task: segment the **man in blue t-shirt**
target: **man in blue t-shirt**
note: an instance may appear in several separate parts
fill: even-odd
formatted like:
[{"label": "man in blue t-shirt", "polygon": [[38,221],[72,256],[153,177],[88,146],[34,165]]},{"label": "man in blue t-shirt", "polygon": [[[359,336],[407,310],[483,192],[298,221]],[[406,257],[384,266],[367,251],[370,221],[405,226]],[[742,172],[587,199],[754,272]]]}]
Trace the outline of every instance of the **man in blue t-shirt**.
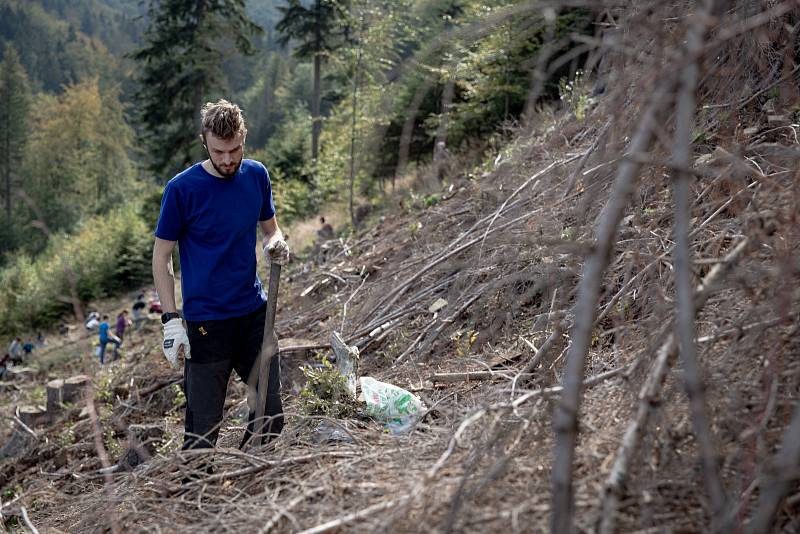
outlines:
[{"label": "man in blue t-shirt", "polygon": [[[201,115],[202,130],[200,137],[209,158],[190,167],[170,180],[164,190],[153,250],[153,273],[156,289],[161,299],[164,336],[163,351],[170,364],[176,367],[181,347],[184,355],[184,388],[187,401],[183,449],[214,446],[219,433],[228,381],[233,369],[245,383],[249,380],[261,348],[266,308],[266,296],[256,272],[256,225],[260,226],[263,234],[263,247],[267,261],[281,263],[288,261],[289,250],[276,220],[269,174],[263,163],[243,158],[246,130],[240,109],[234,104],[222,100],[204,105]],[[272,358],[269,371],[265,429],[269,438],[279,435],[283,425],[278,358]],[[179,246],[184,326],[177,311],[171,258],[176,242]],[[254,425],[255,395],[250,392],[250,415],[242,446],[250,439]]]}]

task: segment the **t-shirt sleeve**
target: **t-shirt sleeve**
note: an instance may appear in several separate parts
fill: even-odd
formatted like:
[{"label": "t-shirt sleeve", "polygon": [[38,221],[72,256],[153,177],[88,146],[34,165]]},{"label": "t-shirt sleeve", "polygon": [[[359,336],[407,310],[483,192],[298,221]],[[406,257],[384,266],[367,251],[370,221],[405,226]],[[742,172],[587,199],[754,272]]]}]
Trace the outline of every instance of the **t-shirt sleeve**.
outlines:
[{"label": "t-shirt sleeve", "polygon": [[182,234],[184,225],[178,188],[170,181],[165,188],[162,197],[160,213],[155,232],[155,236],[161,239],[172,241],[177,241]]},{"label": "t-shirt sleeve", "polygon": [[264,195],[260,214],[259,221],[263,221],[271,219],[275,214],[275,210],[270,180],[268,170],[262,164],[262,168],[264,173]]}]

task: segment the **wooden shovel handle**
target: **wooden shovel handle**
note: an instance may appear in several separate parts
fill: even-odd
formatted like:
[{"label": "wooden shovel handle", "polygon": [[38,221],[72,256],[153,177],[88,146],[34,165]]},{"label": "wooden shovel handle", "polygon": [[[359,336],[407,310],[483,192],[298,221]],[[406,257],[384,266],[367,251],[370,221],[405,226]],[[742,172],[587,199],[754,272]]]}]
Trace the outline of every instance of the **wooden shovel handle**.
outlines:
[{"label": "wooden shovel handle", "polygon": [[257,399],[254,432],[258,443],[263,443],[264,436],[266,399],[268,394],[269,372],[272,357],[277,355],[279,349],[274,331],[281,266],[276,263],[272,263],[270,269],[269,283],[265,321],[261,347],[257,362],[259,369],[257,388]]}]

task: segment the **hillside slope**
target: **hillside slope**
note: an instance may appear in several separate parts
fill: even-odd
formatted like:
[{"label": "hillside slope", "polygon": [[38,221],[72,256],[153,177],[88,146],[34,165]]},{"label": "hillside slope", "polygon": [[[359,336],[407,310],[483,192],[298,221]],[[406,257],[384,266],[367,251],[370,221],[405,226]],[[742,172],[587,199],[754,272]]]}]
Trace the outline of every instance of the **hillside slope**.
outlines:
[{"label": "hillside slope", "polygon": [[[92,367],[84,348],[80,359],[34,376],[34,381],[92,372],[97,419],[75,407],[28,433],[25,451],[0,463],[4,518],[10,526],[27,520],[41,529],[70,532],[103,530],[202,531],[220,530],[301,531],[543,531],[550,522],[554,437],[568,435],[572,427],[552,422],[563,391],[583,379],[577,442],[571,467],[572,517],[579,531],[705,531],[714,521],[737,529],[761,514],[775,515],[777,532],[798,530],[798,491],[774,473],[797,466],[797,459],[773,454],[788,450],[800,383],[797,329],[798,293],[798,128],[790,86],[796,81],[775,68],[771,79],[743,68],[740,51],[753,44],[741,28],[765,28],[788,11],[754,20],[737,11],[707,40],[690,167],[675,159],[673,142],[680,99],[668,98],[692,62],[676,52],[697,19],[675,16],[675,6],[633,13],[616,49],[634,49],[611,62],[612,83],[602,96],[584,101],[581,110],[541,111],[503,149],[476,165],[465,155],[448,161],[449,175],[435,194],[411,196],[379,215],[362,232],[326,243],[325,253],[285,269],[276,330],[284,341],[284,388],[288,425],[274,446],[242,452],[232,447],[242,433],[243,385],[232,381],[219,448],[213,452],[214,474],[204,473],[208,453],[177,454],[182,404],[177,375],[160,359],[158,325],[151,324],[130,344],[123,359],[101,370]],[[393,435],[368,418],[331,419],[300,414],[298,365],[313,360],[314,346],[324,346],[334,330],[361,350],[360,373],[407,388],[420,396],[429,410],[408,434]],[[675,173],[691,173],[690,222],[691,278],[697,310],[695,344],[702,372],[700,387],[684,352],[679,360],[673,330],[677,276],[673,182]],[[127,430],[138,424],[156,425],[163,435],[154,457],[130,470],[100,473],[106,451],[112,463],[125,456]],[[607,260],[595,302],[586,301],[588,264]],[[5,408],[30,402],[30,385],[2,390]],[[581,327],[589,335],[579,381],[571,374]],[[717,472],[724,491],[723,510],[706,494]],[[610,240],[598,239],[618,202],[624,203]],[[637,187],[629,194],[620,194],[620,186],[631,169]],[[739,91],[748,75],[753,90],[743,98]],[[581,324],[583,307],[592,312],[589,324]],[[714,456],[702,455],[708,436]],[[328,427],[326,439],[317,428],[321,419]],[[440,298],[446,306],[430,311]],[[181,483],[194,470],[195,480]]]}]

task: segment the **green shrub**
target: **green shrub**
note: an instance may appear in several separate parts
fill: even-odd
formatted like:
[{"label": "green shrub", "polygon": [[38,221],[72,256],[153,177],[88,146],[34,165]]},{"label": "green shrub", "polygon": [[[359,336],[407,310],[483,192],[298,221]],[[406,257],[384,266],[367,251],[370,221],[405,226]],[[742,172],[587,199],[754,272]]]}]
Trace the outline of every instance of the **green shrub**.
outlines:
[{"label": "green shrub", "polygon": [[349,417],[355,414],[358,406],[357,402],[347,388],[347,382],[345,378],[327,359],[323,359],[324,368],[314,368],[307,365],[300,368],[308,381],[300,394],[301,412],[306,415],[320,415],[337,418]]},{"label": "green shrub", "polygon": [[107,296],[136,285],[150,278],[150,251],[152,244],[149,228],[132,207],[125,207],[107,214],[87,219],[74,235],[59,234],[51,237],[45,250],[34,259],[22,254],[15,257],[0,272],[0,332],[11,333],[20,329],[49,327],[72,308],[72,298],[74,294],[83,302]]}]

